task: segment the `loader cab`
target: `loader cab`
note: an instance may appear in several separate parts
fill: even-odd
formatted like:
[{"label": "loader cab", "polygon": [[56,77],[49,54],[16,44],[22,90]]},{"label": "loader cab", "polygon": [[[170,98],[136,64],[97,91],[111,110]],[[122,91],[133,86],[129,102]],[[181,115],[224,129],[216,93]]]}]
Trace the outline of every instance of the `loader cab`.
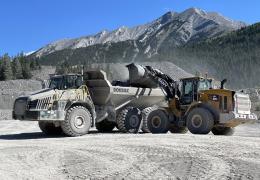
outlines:
[{"label": "loader cab", "polygon": [[49,88],[52,89],[64,90],[69,89],[76,89],[83,85],[83,80],[82,75],[76,74],[70,74],[66,75],[55,75],[50,78]]},{"label": "loader cab", "polygon": [[200,77],[193,77],[191,78],[185,78],[180,80],[181,84],[181,94],[180,101],[182,105],[188,105],[195,101],[198,101],[199,97],[199,93],[200,91],[212,89],[212,79],[207,79]]}]

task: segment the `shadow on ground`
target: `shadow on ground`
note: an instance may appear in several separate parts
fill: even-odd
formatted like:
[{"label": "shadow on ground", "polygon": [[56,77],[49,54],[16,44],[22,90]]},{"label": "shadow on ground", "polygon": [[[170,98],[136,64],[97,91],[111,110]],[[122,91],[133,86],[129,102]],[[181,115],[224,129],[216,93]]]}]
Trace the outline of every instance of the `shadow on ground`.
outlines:
[{"label": "shadow on ground", "polygon": [[[56,138],[67,138],[67,136],[63,134],[61,135],[57,135],[53,136],[47,135],[41,132],[34,132],[30,133],[24,133],[10,134],[0,135],[0,140],[22,140],[39,139]],[[119,134],[122,132],[118,131],[114,131],[107,133],[102,133],[95,130],[91,131],[86,135],[91,135],[108,134]]]}]

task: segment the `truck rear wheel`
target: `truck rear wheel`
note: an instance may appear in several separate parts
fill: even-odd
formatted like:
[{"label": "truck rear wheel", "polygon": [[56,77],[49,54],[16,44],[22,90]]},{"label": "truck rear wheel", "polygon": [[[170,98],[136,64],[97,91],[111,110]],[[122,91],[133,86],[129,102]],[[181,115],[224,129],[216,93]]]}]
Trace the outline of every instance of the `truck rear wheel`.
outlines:
[{"label": "truck rear wheel", "polygon": [[169,121],[167,116],[165,112],[159,109],[152,111],[148,116],[147,121],[147,125],[150,132],[155,134],[162,133],[167,133],[169,129]]},{"label": "truck rear wheel", "polygon": [[110,132],[115,128],[116,124],[117,123],[111,122],[109,121],[105,119],[105,120],[102,121],[98,123],[96,123],[96,129],[100,132]]},{"label": "truck rear wheel", "polygon": [[232,136],[234,132],[234,128],[228,127],[223,127],[217,126],[219,127],[213,127],[212,132],[214,135],[221,135]]},{"label": "truck rear wheel", "polygon": [[145,108],[142,112],[142,116],[143,120],[142,128],[141,128],[144,133],[151,133],[148,127],[147,121],[149,114],[153,111],[157,109],[157,107],[149,107]]},{"label": "truck rear wheel", "polygon": [[142,117],[141,111],[137,108],[132,107],[128,107],[124,109],[118,114],[117,121],[117,125],[119,130],[123,132],[136,133],[138,132],[139,128],[141,123]]},{"label": "truck rear wheel", "polygon": [[80,136],[84,135],[88,133],[91,126],[92,118],[91,114],[89,111],[89,110],[82,106],[74,106],[68,110],[64,121],[62,121],[61,126],[61,127],[63,131],[66,135],[74,137],[76,136]]},{"label": "truck rear wheel", "polygon": [[49,135],[61,135],[63,133],[61,128],[60,126],[56,127],[54,123],[45,121],[39,121],[38,123],[39,127],[44,134]]},{"label": "truck rear wheel", "polygon": [[189,130],[192,134],[208,134],[212,129],[214,125],[214,120],[212,114],[207,110],[203,108],[195,108],[188,114],[187,121],[187,126]]},{"label": "truck rear wheel", "polygon": [[184,134],[188,132],[188,131],[187,127],[180,127],[176,125],[171,125],[169,131],[170,129],[171,134],[172,133]]}]

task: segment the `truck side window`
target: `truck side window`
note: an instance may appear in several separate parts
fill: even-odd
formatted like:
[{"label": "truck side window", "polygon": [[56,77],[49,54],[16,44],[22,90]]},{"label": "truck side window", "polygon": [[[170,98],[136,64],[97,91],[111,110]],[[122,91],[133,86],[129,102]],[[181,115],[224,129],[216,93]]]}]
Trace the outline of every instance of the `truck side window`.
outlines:
[{"label": "truck side window", "polygon": [[71,89],[76,88],[75,82],[77,78],[77,76],[67,76],[66,78],[65,89]]}]

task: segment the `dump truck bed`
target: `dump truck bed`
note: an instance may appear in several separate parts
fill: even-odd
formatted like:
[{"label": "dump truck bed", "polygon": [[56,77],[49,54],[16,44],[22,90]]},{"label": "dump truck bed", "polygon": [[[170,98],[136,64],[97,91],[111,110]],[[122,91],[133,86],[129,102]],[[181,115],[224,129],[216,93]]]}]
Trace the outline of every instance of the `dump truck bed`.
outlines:
[{"label": "dump truck bed", "polygon": [[90,92],[93,101],[95,105],[100,106],[108,106],[108,105],[112,106],[116,109],[126,102],[130,106],[137,107],[141,109],[155,105],[158,105],[162,107],[166,107],[167,105],[164,94],[160,88],[144,88],[140,87],[122,86],[113,86],[107,78],[105,72],[101,71],[92,71],[94,72],[89,71],[88,78],[86,82]]}]

